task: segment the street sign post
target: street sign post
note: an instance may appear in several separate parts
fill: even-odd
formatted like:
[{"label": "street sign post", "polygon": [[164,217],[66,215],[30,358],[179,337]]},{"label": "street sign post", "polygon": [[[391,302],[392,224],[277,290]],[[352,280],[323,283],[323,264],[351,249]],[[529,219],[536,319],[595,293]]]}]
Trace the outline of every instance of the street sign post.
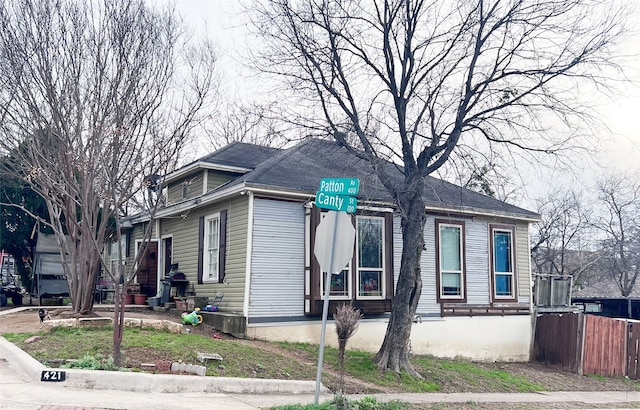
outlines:
[{"label": "street sign post", "polygon": [[357,199],[353,196],[359,193],[359,180],[355,178],[323,178],[320,182],[319,189],[316,194],[316,207],[330,210],[317,227],[314,253],[321,267],[321,274],[326,274],[322,321],[317,370],[315,396],[314,404],[318,404],[324,349],[326,326],[328,313],[331,275],[340,272],[348,263],[352,256],[355,239],[355,229],[351,222],[351,218],[348,213],[355,214],[357,206]]}]

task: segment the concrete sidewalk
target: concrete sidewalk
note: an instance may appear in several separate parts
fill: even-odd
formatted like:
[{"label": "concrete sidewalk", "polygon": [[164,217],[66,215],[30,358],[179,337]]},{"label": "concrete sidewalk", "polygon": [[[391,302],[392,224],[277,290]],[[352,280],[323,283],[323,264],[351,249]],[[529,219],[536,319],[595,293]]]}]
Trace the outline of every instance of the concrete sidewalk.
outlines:
[{"label": "concrete sidewalk", "polygon": [[[314,401],[315,381],[305,381],[226,378],[193,376],[81,370],[77,369],[64,369],[67,379],[63,382],[40,382],[40,375],[45,366],[0,336],[0,409],[37,410],[70,408],[101,409],[168,409],[183,408],[196,410],[203,409],[257,409],[285,404],[310,403]],[[640,391],[623,392],[545,392],[523,393],[414,393],[369,395],[380,401],[400,400],[406,402],[423,404],[436,403],[499,402],[514,403],[540,403],[540,408],[545,408],[543,403],[568,402],[589,403],[596,409],[598,404],[611,403],[621,403],[640,402]],[[320,401],[330,400],[334,396],[323,387]]]}]

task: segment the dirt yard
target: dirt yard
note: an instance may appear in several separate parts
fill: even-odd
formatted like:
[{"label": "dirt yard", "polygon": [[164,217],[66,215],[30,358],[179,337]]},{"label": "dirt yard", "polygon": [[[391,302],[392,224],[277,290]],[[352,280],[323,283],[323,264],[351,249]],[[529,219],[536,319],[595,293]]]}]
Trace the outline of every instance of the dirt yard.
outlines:
[{"label": "dirt yard", "polygon": [[[515,375],[520,375],[532,382],[542,385],[549,391],[617,391],[640,390],[640,383],[618,378],[588,377],[570,373],[548,366],[536,363],[512,363],[496,362],[498,363],[479,363],[484,369],[501,369]],[[22,312],[0,316],[0,334],[7,333],[27,333],[40,331],[40,322],[35,308]],[[442,392],[484,392],[483,386],[469,383],[465,380],[439,380]],[[291,360],[302,360],[291,352],[276,345],[256,340],[243,340],[220,334],[222,338],[235,340],[239,343],[248,344],[286,356]],[[127,312],[126,317],[170,320],[180,323],[179,312],[175,310],[171,312],[146,310],[148,311]],[[215,330],[205,325],[195,326],[184,326],[191,332],[208,336],[212,336]],[[359,387],[359,380],[346,381],[351,385],[352,392],[372,392],[372,387],[364,384]],[[53,319],[67,317],[65,310],[58,308],[51,308],[49,313]],[[97,310],[95,316],[112,317],[113,312]]]}]

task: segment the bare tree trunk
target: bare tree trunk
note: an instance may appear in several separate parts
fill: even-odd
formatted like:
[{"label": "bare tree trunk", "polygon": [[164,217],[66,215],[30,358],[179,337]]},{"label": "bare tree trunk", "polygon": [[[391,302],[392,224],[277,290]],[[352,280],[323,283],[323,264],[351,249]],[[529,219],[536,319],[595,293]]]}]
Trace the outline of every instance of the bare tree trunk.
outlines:
[{"label": "bare tree trunk", "polygon": [[402,217],[403,244],[402,259],[397,287],[394,297],[390,319],[382,346],[372,360],[382,369],[390,369],[397,373],[404,370],[415,377],[422,378],[409,362],[411,329],[413,320],[421,294],[422,284],[420,262],[424,244],[424,227],[426,219],[424,202],[419,194],[400,199],[401,203],[408,204]]},{"label": "bare tree trunk", "polygon": [[126,295],[129,283],[129,280],[121,286],[116,283],[114,295],[114,306],[113,329],[113,351],[112,355],[116,366],[122,366],[121,346],[123,338],[124,329],[125,311],[124,295]]}]

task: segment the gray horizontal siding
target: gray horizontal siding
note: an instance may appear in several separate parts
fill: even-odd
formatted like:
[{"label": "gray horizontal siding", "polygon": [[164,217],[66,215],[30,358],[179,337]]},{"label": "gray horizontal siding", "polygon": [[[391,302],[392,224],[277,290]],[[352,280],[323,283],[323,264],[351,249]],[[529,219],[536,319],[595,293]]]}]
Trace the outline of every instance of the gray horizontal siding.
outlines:
[{"label": "gray horizontal siding", "polygon": [[467,302],[470,304],[488,304],[490,300],[489,261],[488,224],[484,222],[465,220],[465,251],[467,294]]},{"label": "gray horizontal siding", "polygon": [[[489,234],[488,229],[489,223],[506,223],[502,221],[465,219],[461,218],[465,223],[465,260],[466,266],[467,304],[486,304],[490,303],[491,284],[490,280],[489,243]],[[428,215],[424,231],[426,250],[422,252],[421,267],[423,284],[422,293],[417,310],[417,314],[440,314],[440,306],[437,301],[435,240],[435,218]],[[518,303],[529,303],[531,296],[531,287],[529,249],[528,224],[522,223],[516,225],[516,261],[518,272]],[[396,286],[400,268],[402,247],[402,234],[400,226],[400,218],[394,218],[394,263],[395,267],[394,278]]]},{"label": "gray horizontal siding", "polygon": [[299,316],[304,314],[304,244],[304,209],[301,203],[256,198],[254,203],[253,234],[253,239],[249,304],[249,318]]},{"label": "gray horizontal siding", "polygon": [[440,306],[437,302],[436,269],[435,240],[435,222],[433,216],[427,216],[424,231],[424,237],[426,248],[422,253],[421,264],[422,279],[423,281],[421,298],[418,304],[417,314],[429,314],[440,313]]},{"label": "gray horizontal siding", "polygon": [[530,303],[531,299],[531,291],[532,281],[530,271],[530,244],[528,228],[528,224],[518,224],[516,227],[516,258],[518,278],[518,301],[521,303]]}]

